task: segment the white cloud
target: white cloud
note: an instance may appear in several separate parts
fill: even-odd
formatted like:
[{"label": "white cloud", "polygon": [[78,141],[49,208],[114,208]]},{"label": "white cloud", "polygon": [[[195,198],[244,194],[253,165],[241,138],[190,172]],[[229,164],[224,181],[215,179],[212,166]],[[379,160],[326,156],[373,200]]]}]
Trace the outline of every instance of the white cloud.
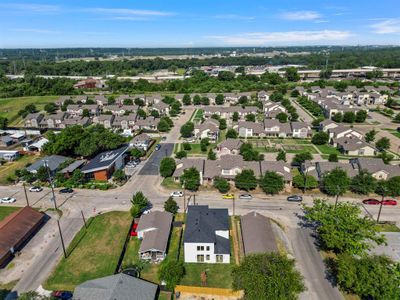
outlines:
[{"label": "white cloud", "polygon": [[129,8],[85,8],[87,9],[82,9],[87,12],[105,14],[109,15],[122,16],[144,16],[148,17],[155,16],[167,16],[174,15],[173,13],[160,11],[152,10],[129,9],[127,9]]},{"label": "white cloud", "polygon": [[294,11],[290,12],[286,12],[281,14],[280,17],[283,19],[291,21],[299,21],[316,20],[321,18],[322,16],[321,14],[315,11]]},{"label": "white cloud", "polygon": [[369,27],[373,28],[375,33],[381,34],[385,34],[400,33],[400,19],[387,19],[380,22],[374,24]]},{"label": "white cloud", "polygon": [[13,11],[19,11],[35,13],[50,13],[54,12],[59,11],[59,7],[55,5],[49,5],[30,3],[18,3],[20,4],[12,3],[2,3],[4,4],[0,4],[0,8]]},{"label": "white cloud", "polygon": [[237,20],[254,20],[255,18],[256,17],[248,16],[243,16],[235,14],[222,14],[224,15],[219,15],[213,16],[217,19]]},{"label": "white cloud", "polygon": [[346,31],[324,30],[319,31],[301,31],[279,32],[259,32],[247,33],[232,35],[226,35],[208,36],[207,38],[219,41],[224,44],[237,45],[258,46],[276,44],[295,44],[323,42],[332,42],[343,41],[349,38],[352,34]]},{"label": "white cloud", "polygon": [[39,34],[58,34],[61,32],[57,31],[45,29],[33,28],[16,28],[11,30],[18,32],[23,32]]}]

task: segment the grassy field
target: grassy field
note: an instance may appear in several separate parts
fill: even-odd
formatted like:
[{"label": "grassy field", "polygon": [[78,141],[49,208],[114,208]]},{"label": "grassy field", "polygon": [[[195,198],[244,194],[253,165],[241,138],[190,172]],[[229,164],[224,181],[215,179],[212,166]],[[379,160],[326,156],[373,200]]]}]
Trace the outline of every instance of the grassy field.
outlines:
[{"label": "grassy field", "polygon": [[[201,156],[199,157],[207,156],[209,149],[214,149],[216,146],[216,144],[211,144],[208,146],[207,147],[207,151],[201,151],[201,148],[200,143],[191,143],[191,150],[184,150],[186,151],[188,156],[197,157]],[[184,149],[183,148],[182,144],[177,144],[176,151],[177,152],[178,152]]]},{"label": "grassy field", "polygon": [[161,184],[164,187],[168,189],[178,189],[182,188],[182,186],[179,182],[175,182],[173,178],[174,177],[167,177],[166,179],[165,177]]},{"label": "grassy field", "polygon": [[15,211],[21,208],[19,207],[4,206],[0,206],[0,221],[1,221],[6,217]]},{"label": "grassy field", "polygon": [[395,225],[396,224],[392,224],[386,223],[388,224],[380,224],[376,225],[376,226],[380,232],[400,232],[400,228]]},{"label": "grassy field", "polygon": [[339,155],[341,154],[340,151],[333,147],[328,145],[316,145],[316,146],[319,150],[320,151],[322,152],[320,153],[327,154],[335,154]]},{"label": "grassy field", "polygon": [[6,163],[1,166],[0,167],[0,184],[2,185],[9,184],[8,178],[15,180],[15,170],[24,168],[28,163],[32,163],[40,158],[39,156],[31,155],[23,155],[25,156],[21,156],[18,160]]},{"label": "grassy field", "polygon": [[4,98],[0,98],[0,117],[8,117],[10,125],[21,125],[22,119],[18,115],[19,110],[23,109],[26,105],[31,104],[35,104],[38,110],[43,110],[44,106],[49,103],[53,102],[59,98],[59,96],[33,96],[29,97]]},{"label": "grassy field", "polygon": [[181,285],[202,286],[201,278],[201,274],[204,270],[207,275],[207,287],[231,288],[232,284],[232,279],[230,275],[234,264],[217,264],[185,263],[185,275],[180,283]]},{"label": "grassy field", "polygon": [[89,220],[90,225],[87,229],[82,228],[74,238],[67,251],[69,255],[67,259],[63,258],[45,283],[45,288],[49,290],[73,290],[76,286],[85,281],[110,275],[114,273],[125,239],[128,230],[131,223],[131,217],[129,212],[109,212]]},{"label": "grassy field", "polygon": [[316,154],[318,153],[316,149],[315,149],[313,145],[304,145],[298,144],[300,145],[283,145],[284,150],[288,153],[297,153],[308,152],[312,154]]},{"label": "grassy field", "polygon": [[199,123],[202,120],[204,112],[202,109],[196,109],[193,114],[191,118],[191,121],[195,123]]}]

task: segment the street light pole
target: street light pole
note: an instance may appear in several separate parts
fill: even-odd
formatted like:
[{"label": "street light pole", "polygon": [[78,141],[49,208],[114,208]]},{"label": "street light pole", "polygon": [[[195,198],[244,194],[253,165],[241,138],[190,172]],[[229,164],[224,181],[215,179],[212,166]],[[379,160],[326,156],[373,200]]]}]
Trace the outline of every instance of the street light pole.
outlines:
[{"label": "street light pole", "polygon": [[57,217],[57,223],[60,237],[62,245],[64,256],[66,259],[67,257],[67,255],[65,247],[63,238],[60,225],[59,220]]},{"label": "street light pole", "polygon": [[50,169],[49,169],[47,161],[45,161],[45,166],[47,170],[48,176],[49,181],[52,192],[52,199],[54,206],[55,210],[57,210],[56,198],[55,196],[54,187],[50,172]]},{"label": "street light pole", "polygon": [[380,205],[377,218],[377,223],[379,223],[379,221],[382,209],[384,199],[384,195],[383,193],[382,198],[380,204]]},{"label": "street light pole", "polygon": [[337,186],[336,200],[335,203],[335,211],[338,203],[339,195],[339,186]]}]

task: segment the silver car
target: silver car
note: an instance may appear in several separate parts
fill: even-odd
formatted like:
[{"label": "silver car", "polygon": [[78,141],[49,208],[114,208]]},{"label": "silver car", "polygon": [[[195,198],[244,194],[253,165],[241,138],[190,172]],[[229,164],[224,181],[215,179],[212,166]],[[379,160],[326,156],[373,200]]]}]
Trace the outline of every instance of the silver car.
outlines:
[{"label": "silver car", "polygon": [[252,199],[252,195],[250,194],[241,194],[239,197],[239,199],[251,200]]},{"label": "silver car", "polygon": [[12,203],[16,202],[16,199],[11,197],[5,197],[0,199],[0,203]]}]

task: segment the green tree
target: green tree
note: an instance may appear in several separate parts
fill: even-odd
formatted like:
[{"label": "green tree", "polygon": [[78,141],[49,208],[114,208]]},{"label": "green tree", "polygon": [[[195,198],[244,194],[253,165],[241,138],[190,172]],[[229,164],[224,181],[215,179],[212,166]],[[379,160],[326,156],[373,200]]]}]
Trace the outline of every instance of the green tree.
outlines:
[{"label": "green tree", "polygon": [[366,119],[368,114],[367,113],[365,110],[359,110],[361,111],[357,111],[355,115],[355,122],[360,123],[366,122],[365,121]]},{"label": "green tree", "polygon": [[0,117],[0,129],[4,130],[5,129],[7,128],[8,124],[8,119],[5,117]]},{"label": "green tree", "polygon": [[161,119],[158,124],[157,127],[158,131],[163,132],[168,132],[170,129],[170,127],[167,121],[162,119]]},{"label": "green tree", "polygon": [[200,105],[201,103],[201,99],[200,95],[198,95],[196,94],[193,98],[193,105]]},{"label": "green tree", "polygon": [[136,148],[132,148],[131,152],[131,156],[136,159],[137,159],[144,156],[145,152],[143,150]]},{"label": "green tree", "polygon": [[336,206],[320,199],[315,199],[312,207],[304,206],[305,216],[306,221],[312,225],[315,229],[322,246],[326,250],[331,250],[337,253],[348,253],[354,255],[359,255],[363,254],[367,251],[376,243],[379,245],[385,242],[385,238],[378,233],[375,221],[366,216],[361,217],[361,210],[359,206],[355,204],[344,202],[338,203]]},{"label": "green tree", "polygon": [[175,154],[175,155],[177,159],[181,159],[187,157],[187,152],[183,150],[178,152]]},{"label": "green tree", "polygon": [[276,119],[278,119],[280,123],[286,123],[288,120],[288,115],[286,113],[282,112],[281,112],[276,115]]},{"label": "green tree", "polygon": [[49,114],[51,114],[55,113],[57,109],[57,105],[56,104],[51,102],[52,103],[49,103],[44,106],[44,110]]},{"label": "green tree", "polygon": [[207,105],[205,106],[210,105],[210,101],[208,97],[202,97],[201,100],[201,104],[203,105]]},{"label": "green tree", "polygon": [[289,258],[285,255],[274,253],[266,253],[264,254],[256,254],[245,256],[244,260],[239,266],[235,266],[232,271],[233,285],[233,290],[244,290],[245,295],[243,299],[277,299],[294,300],[298,299],[299,294],[305,290],[302,275],[295,269],[295,261]]},{"label": "green tree", "polygon": [[153,109],[152,109],[150,113],[150,117],[151,116],[155,118],[159,118],[160,116],[160,114],[157,110]]},{"label": "green tree", "polygon": [[227,140],[228,138],[235,139],[238,137],[238,134],[236,130],[231,128],[227,130],[226,135]]},{"label": "green tree", "polygon": [[306,176],[302,174],[299,174],[293,177],[293,186],[298,188],[301,189],[314,189],[318,187],[318,183],[317,179],[313,176],[312,175],[308,175]]},{"label": "green tree", "polygon": [[394,155],[391,154],[386,151],[382,151],[382,152],[378,154],[378,157],[382,159],[385,164],[389,164],[394,158]]},{"label": "green tree", "polygon": [[180,178],[180,181],[183,186],[187,189],[191,191],[197,191],[200,185],[200,175],[199,171],[196,168],[192,167],[188,169],[185,169],[183,173]]},{"label": "green tree", "polygon": [[240,173],[236,175],[234,180],[235,182],[235,186],[239,189],[245,190],[247,191],[255,189],[257,186],[257,180],[253,170],[249,169],[245,169]]},{"label": "green tree", "polygon": [[380,151],[387,150],[390,148],[390,140],[388,138],[384,137],[380,138],[376,143],[376,146]]},{"label": "green tree", "polygon": [[328,161],[331,162],[338,162],[338,155],[335,153],[331,153],[330,155],[329,153]]},{"label": "green tree", "polygon": [[343,114],[341,112],[337,112],[339,113],[334,114],[331,119],[336,122],[339,123],[343,121]]},{"label": "green tree", "polygon": [[365,138],[366,142],[368,142],[369,143],[374,141],[375,139],[375,137],[377,133],[377,131],[376,131],[373,129],[369,131],[365,134]]},{"label": "green tree", "polygon": [[135,105],[139,106],[140,107],[144,107],[145,105],[145,103],[143,99],[137,98],[134,100]]},{"label": "green tree", "polygon": [[131,202],[132,204],[131,210],[130,210],[132,217],[136,218],[137,217],[149,206],[149,202],[148,200],[141,191],[139,191],[134,194],[133,195]]},{"label": "green tree", "polygon": [[173,214],[174,216],[178,211],[179,207],[176,201],[170,196],[164,203],[164,210]]},{"label": "green tree", "polygon": [[192,147],[190,143],[182,143],[183,150],[188,151],[192,150]]},{"label": "green tree", "polygon": [[184,265],[182,261],[177,261],[173,259],[169,258],[166,258],[160,265],[159,271],[158,272],[158,276],[160,281],[164,281],[166,282],[166,286],[169,290],[173,290],[177,284],[179,284],[180,281],[184,275],[185,271]]},{"label": "green tree", "polygon": [[387,181],[388,191],[388,195],[392,196],[393,197],[399,197],[400,195],[400,176],[396,176],[389,178]]},{"label": "green tree", "polygon": [[194,126],[195,125],[191,122],[186,122],[181,128],[180,130],[181,136],[185,138],[189,138],[189,137],[193,136]]},{"label": "green tree", "polygon": [[226,179],[219,177],[215,177],[213,181],[213,186],[219,190],[219,192],[223,193],[227,193],[230,189],[230,185],[228,181]]},{"label": "green tree", "polygon": [[346,171],[340,168],[336,168],[322,175],[321,186],[322,191],[328,195],[333,196],[337,195],[336,196],[336,203],[337,203],[339,196],[343,195],[349,188],[350,184],[350,179],[348,176]]},{"label": "green tree", "polygon": [[238,122],[239,118],[239,113],[236,111],[235,111],[232,116],[232,121],[234,122]]},{"label": "green tree", "polygon": [[183,104],[187,106],[192,104],[191,102],[191,98],[189,94],[185,94],[182,99]]},{"label": "green tree", "polygon": [[264,175],[260,180],[259,184],[265,193],[274,195],[278,193],[284,189],[284,179],[282,176],[275,172],[271,171],[267,171]]},{"label": "green tree", "polygon": [[303,163],[307,160],[312,160],[313,158],[312,154],[309,152],[303,152],[296,154],[293,158],[292,163],[296,165],[299,165]]},{"label": "green tree", "polygon": [[254,122],[256,121],[256,117],[255,115],[250,113],[251,114],[247,114],[245,117],[245,120],[249,122]]},{"label": "green tree", "polygon": [[125,181],[126,180],[126,176],[124,171],[122,169],[118,169],[114,171],[113,176],[113,180],[117,182],[121,182],[120,183]]},{"label": "green tree", "polygon": [[210,148],[207,155],[207,159],[211,160],[215,160],[217,159],[216,154],[211,148]]},{"label": "green tree", "polygon": [[172,176],[176,168],[176,163],[174,159],[170,157],[165,157],[161,160],[159,169],[161,177],[168,177]]},{"label": "green tree", "polygon": [[279,151],[276,158],[277,161],[282,161],[286,162],[286,153],[285,151],[281,149],[280,151],[279,149]]},{"label": "green tree", "polygon": [[295,82],[299,81],[300,79],[300,74],[299,76],[297,68],[293,67],[288,67],[290,68],[286,68],[285,73],[285,77],[286,77],[288,81]]},{"label": "green tree", "polygon": [[218,79],[221,81],[231,81],[235,78],[235,74],[229,71],[220,71],[218,74]]},{"label": "green tree", "polygon": [[393,120],[395,123],[400,123],[400,113],[396,114],[396,115]]},{"label": "green tree", "polygon": [[361,170],[358,174],[351,179],[350,190],[355,193],[359,194],[366,195],[375,191],[376,185],[376,180],[371,174],[364,170]]},{"label": "green tree", "polygon": [[313,135],[312,140],[311,140],[313,144],[318,145],[324,145],[329,142],[329,137],[328,133],[321,131],[322,132],[318,132]]},{"label": "green tree", "polygon": [[245,161],[258,161],[263,160],[263,155],[258,152],[257,150],[253,149],[253,145],[250,143],[243,143],[240,148],[240,153]]},{"label": "green tree", "polygon": [[22,293],[20,294],[18,298],[18,299],[23,300],[50,300],[53,298],[46,296],[40,295],[38,292],[34,291],[28,291],[30,292]]},{"label": "green tree", "polygon": [[200,141],[200,145],[201,151],[206,152],[208,147],[210,144],[209,138],[204,138]]},{"label": "green tree", "polygon": [[47,182],[49,179],[48,175],[49,169],[47,167],[43,166],[41,166],[37,171],[36,176],[39,181],[43,182]]},{"label": "green tree", "polygon": [[143,119],[146,119],[147,115],[147,114],[143,109],[139,108],[137,111],[137,116]]},{"label": "green tree", "polygon": [[[83,185],[86,181],[85,175],[80,169],[76,169],[72,174],[72,175],[69,181],[74,185],[76,186]],[[123,174],[125,180],[125,175],[123,171],[121,170]],[[115,172],[114,175],[115,177]]]},{"label": "green tree", "polygon": [[328,68],[329,69],[325,69],[321,70],[319,75],[320,79],[330,79],[330,78],[332,74],[332,69]]},{"label": "green tree", "polygon": [[225,101],[224,96],[223,94],[217,94],[215,100],[215,104],[218,105],[223,105]]},{"label": "green tree", "polygon": [[342,121],[346,123],[354,123],[356,119],[356,116],[354,112],[350,111],[343,113],[343,119]]},{"label": "green tree", "polygon": [[222,118],[220,118],[219,121],[220,124],[219,127],[220,130],[225,130],[227,127],[227,123],[226,119]]},{"label": "green tree", "polygon": [[400,277],[398,273],[396,273],[396,268],[399,269],[399,264],[394,264],[387,256],[378,256],[374,255],[370,256],[355,257],[347,254],[339,255],[337,262],[337,282],[341,289],[349,293],[358,295],[362,299],[373,299],[377,300],[400,299]]}]

